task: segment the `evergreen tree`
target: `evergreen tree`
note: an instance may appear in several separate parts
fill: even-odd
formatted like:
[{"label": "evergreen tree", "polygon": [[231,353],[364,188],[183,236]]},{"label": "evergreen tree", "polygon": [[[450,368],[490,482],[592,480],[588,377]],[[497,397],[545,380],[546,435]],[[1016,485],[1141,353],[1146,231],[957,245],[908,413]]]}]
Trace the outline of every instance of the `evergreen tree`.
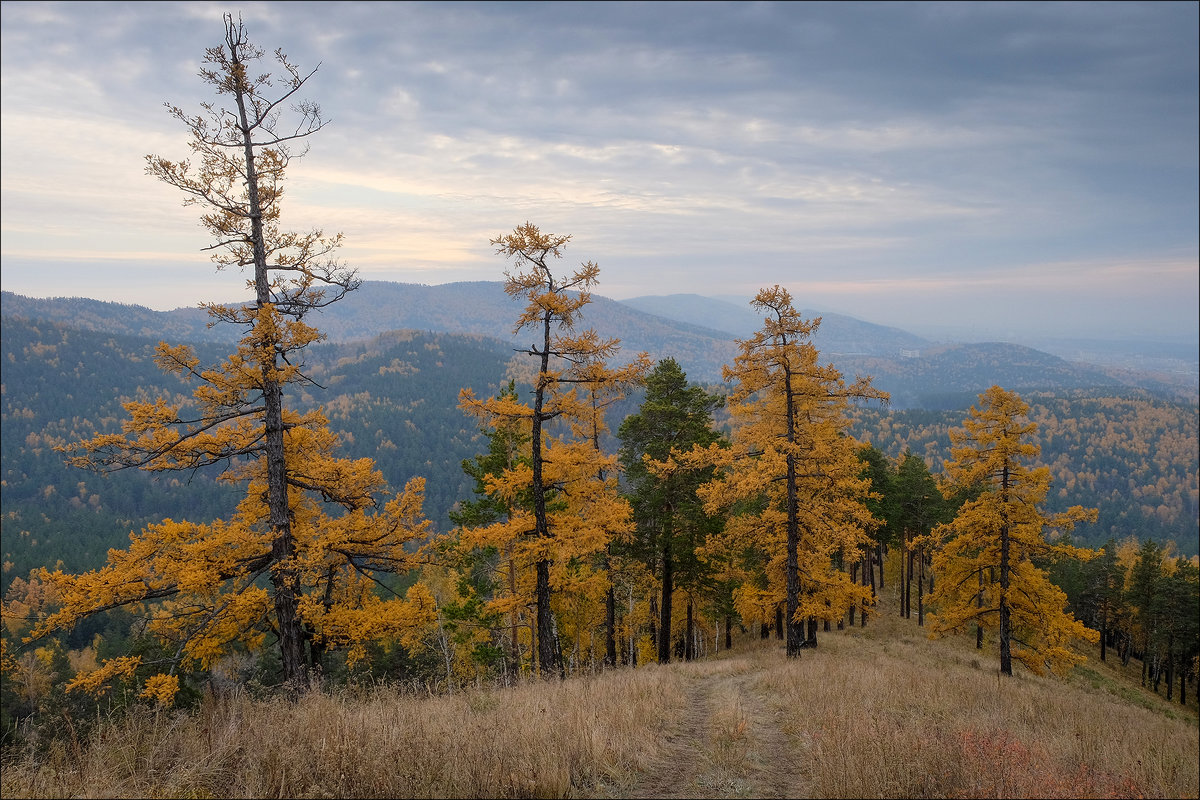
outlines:
[{"label": "evergreen tree", "polygon": [[[659,664],[671,660],[673,621],[673,599],[677,588],[692,594],[701,589],[709,578],[710,568],[697,556],[710,531],[721,522],[705,513],[696,492],[699,486],[712,478],[712,466],[657,475],[647,462],[665,462],[673,449],[706,448],[721,441],[721,436],[713,428],[713,410],[723,405],[723,399],[687,382],[686,374],[673,358],[661,360],[647,378],[645,396],[638,412],[627,417],[619,427],[620,457],[630,488],[629,497],[634,513],[637,534],[627,548],[659,576],[661,593],[657,648]],[[691,630],[684,631],[684,640],[689,644],[684,655],[690,655]]]}]

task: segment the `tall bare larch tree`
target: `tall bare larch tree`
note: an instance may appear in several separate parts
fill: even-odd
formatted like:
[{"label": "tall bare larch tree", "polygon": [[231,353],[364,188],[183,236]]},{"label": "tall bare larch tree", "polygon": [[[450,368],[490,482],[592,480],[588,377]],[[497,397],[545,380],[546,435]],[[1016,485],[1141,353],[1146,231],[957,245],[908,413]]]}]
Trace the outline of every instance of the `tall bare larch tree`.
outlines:
[{"label": "tall bare larch tree", "polygon": [[[239,305],[206,304],[212,320],[244,329],[238,349],[221,365],[203,369],[189,347],[159,344],[157,360],[161,368],[197,383],[190,407],[160,401],[128,403],[124,433],[101,435],[76,446],[73,463],[91,469],[187,470],[222,465],[221,480],[247,483],[248,493],[230,520],[199,524],[167,520],[134,537],[129,551],[113,551],[105,568],[80,576],[46,573],[62,600],[62,610],[42,622],[35,634],[70,625],[83,616],[116,606],[148,604],[152,631],[176,650],[168,671],[154,682],[160,699],[168,695],[180,663],[208,666],[238,643],[254,649],[273,636],[287,684],[299,692],[327,647],[350,646],[350,660],[361,656],[366,642],[402,634],[428,616],[432,599],[418,585],[407,601],[379,598],[375,572],[405,572],[411,565],[403,544],[424,534],[427,523],[421,518],[422,480],[415,477],[402,494],[379,506],[384,481],[369,459],[347,460],[334,456],[336,441],[321,411],[300,414],[285,403],[285,386],[303,382],[304,349],[324,337],[303,318],[354,290],[360,282],[335,256],[342,236],[283,231],[280,218],[285,170],[304,150],[293,149],[325,125],[319,106],[297,96],[317,70],[302,73],[281,50],[275,53],[276,71],[252,72],[265,53],[249,42],[242,22],[226,14],[224,44],[207,50],[200,76],[227,104],[207,102],[196,117],[168,104],[169,113],[187,128],[192,158],[179,161],[148,155],[146,172],[185,193],[185,205],[199,205],[216,267],[246,269],[253,300]],[[136,666],[136,659],[115,660],[82,681],[93,687]],[[342,509],[335,518],[321,511],[326,502]]]}]

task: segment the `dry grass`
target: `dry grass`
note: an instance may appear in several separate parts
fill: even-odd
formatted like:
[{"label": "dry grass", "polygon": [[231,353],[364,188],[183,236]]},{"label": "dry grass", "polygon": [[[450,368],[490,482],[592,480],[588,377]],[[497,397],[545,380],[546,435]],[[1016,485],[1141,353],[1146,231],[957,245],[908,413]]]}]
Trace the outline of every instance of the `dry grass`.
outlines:
[{"label": "dry grass", "polygon": [[65,748],[4,766],[2,796],[160,797],[563,797],[576,785],[636,772],[647,757],[653,757],[656,732],[682,703],[666,670],[652,668],[551,683],[535,683],[503,690],[478,690],[440,697],[415,696],[388,690],[352,695],[312,695],[293,705],[240,698],[207,704],[197,715],[138,715],[104,727],[87,746],[82,758],[74,758]]},{"label": "dry grass", "polygon": [[976,653],[969,642],[929,642],[913,623],[876,615],[868,628],[822,635],[818,649],[788,663],[778,642],[744,641],[732,655],[697,663],[616,671],[592,677],[428,698],[386,689],[311,696],[294,705],[238,697],[207,703],[196,715],[139,713],[101,727],[76,753],[66,745],[6,762],[0,784],[3,797],[378,797],[691,796],[682,781],[693,777],[707,796],[907,797],[1197,797],[1200,792],[1200,749],[1194,711],[1186,717],[1102,664],[1070,683],[1022,674],[1001,680],[989,655]]},{"label": "dry grass", "polygon": [[1196,797],[1200,791],[1200,748],[1195,717],[1183,720],[1177,710],[1148,698],[1134,704],[1105,690],[1022,673],[1007,679],[999,675],[994,654],[978,653],[969,642],[929,642],[912,623],[875,616],[867,629],[823,637],[819,651],[763,672],[761,684],[788,715],[784,724],[802,751],[813,797],[975,797],[1004,798]]}]

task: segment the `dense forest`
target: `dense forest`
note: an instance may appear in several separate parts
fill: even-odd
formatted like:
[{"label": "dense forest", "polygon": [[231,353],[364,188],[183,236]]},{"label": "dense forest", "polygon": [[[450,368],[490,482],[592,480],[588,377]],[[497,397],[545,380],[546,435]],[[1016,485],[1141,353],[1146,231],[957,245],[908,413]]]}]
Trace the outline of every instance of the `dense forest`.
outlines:
[{"label": "dense forest", "polygon": [[[4,503],[3,586],[34,568],[61,562],[68,571],[96,568],[111,547],[123,547],[131,530],[167,515],[205,521],[221,516],[235,500],[234,491],[214,481],[210,469],[184,475],[154,476],[132,470],[100,475],[68,467],[55,447],[121,428],[123,401],[159,396],[186,398],[186,384],[159,371],[153,361],[155,338],[90,331],[5,315],[0,351],[4,366],[2,449]],[[306,387],[296,399],[301,407],[323,406],[349,455],[373,458],[391,485],[400,486],[414,474],[427,477],[426,512],[438,530],[445,530],[452,507],[469,495],[471,484],[460,465],[482,449],[483,436],[456,405],[460,388],[494,393],[505,379],[512,348],[498,340],[476,335],[404,331],[357,342],[320,345],[309,355],[315,386]],[[1099,522],[1079,525],[1075,538],[1091,547],[1132,536],[1173,543],[1174,553],[1196,556],[1200,542],[1197,502],[1196,407],[1142,391],[1080,390],[1025,395],[1041,433],[1042,460],[1052,468],[1056,489],[1047,502],[1053,510],[1077,503],[1099,508]],[[853,434],[896,460],[908,449],[924,458],[936,474],[949,454],[948,432],[976,399],[973,393],[942,397],[949,410],[852,408]],[[617,420],[637,409],[637,390],[611,412]],[[198,344],[198,351],[214,361],[223,350],[218,343]],[[726,391],[720,384],[705,384],[712,392]]]}]

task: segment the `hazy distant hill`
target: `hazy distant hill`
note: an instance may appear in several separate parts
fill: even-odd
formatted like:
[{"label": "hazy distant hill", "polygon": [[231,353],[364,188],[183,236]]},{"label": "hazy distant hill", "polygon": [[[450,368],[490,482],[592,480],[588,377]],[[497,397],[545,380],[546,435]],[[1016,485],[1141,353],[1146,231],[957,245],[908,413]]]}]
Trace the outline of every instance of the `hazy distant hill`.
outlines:
[{"label": "hazy distant hill", "polygon": [[29,298],[4,290],[0,295],[0,314],[7,318],[15,317],[61,323],[82,330],[165,339],[178,342],[231,341],[236,340],[237,332],[228,326],[206,327],[210,317],[200,308],[184,308],[163,312],[136,305],[102,301],[77,297],[60,297],[47,299]]},{"label": "hazy distant hill", "polygon": [[[996,383],[1014,391],[1076,388],[1139,387],[1178,399],[1195,400],[1195,389],[1165,376],[1089,367],[1016,344],[935,344],[902,330],[826,312],[815,339],[823,361],[831,361],[850,378],[857,374],[872,375],[878,387],[892,393],[894,408],[941,406],[945,395],[977,394]],[[511,328],[523,305],[506,294],[501,282],[462,282],[432,286],[367,280],[360,290],[309,319],[335,343],[369,339],[392,330],[422,330],[434,333],[464,333],[492,337],[512,347],[526,348],[532,343],[530,331],[515,336]],[[749,336],[762,322],[748,304],[745,309],[721,300],[682,294],[619,302],[597,295],[585,309],[580,325],[595,328],[601,336],[621,339],[620,361],[630,359],[643,350],[656,359],[674,357],[693,381],[712,383],[721,381],[721,369],[736,356],[735,338]],[[87,330],[165,338],[172,341],[231,341],[237,332],[227,325],[208,329],[206,315],[196,308],[159,312],[141,307],[76,298],[37,300],[3,292],[2,309],[4,316],[49,320]]]},{"label": "hazy distant hill", "polygon": [[[931,345],[928,340],[897,328],[874,324],[848,316],[802,308],[800,314],[807,319],[821,317],[821,323],[813,339],[820,352],[831,357],[842,355],[877,355],[898,357],[907,351],[916,351]],[[620,301],[643,312],[678,321],[703,322],[707,327],[726,332],[738,338],[746,338],[761,328],[763,317],[748,304],[741,306],[722,300],[691,294],[674,294],[662,296],[646,296]]]}]

